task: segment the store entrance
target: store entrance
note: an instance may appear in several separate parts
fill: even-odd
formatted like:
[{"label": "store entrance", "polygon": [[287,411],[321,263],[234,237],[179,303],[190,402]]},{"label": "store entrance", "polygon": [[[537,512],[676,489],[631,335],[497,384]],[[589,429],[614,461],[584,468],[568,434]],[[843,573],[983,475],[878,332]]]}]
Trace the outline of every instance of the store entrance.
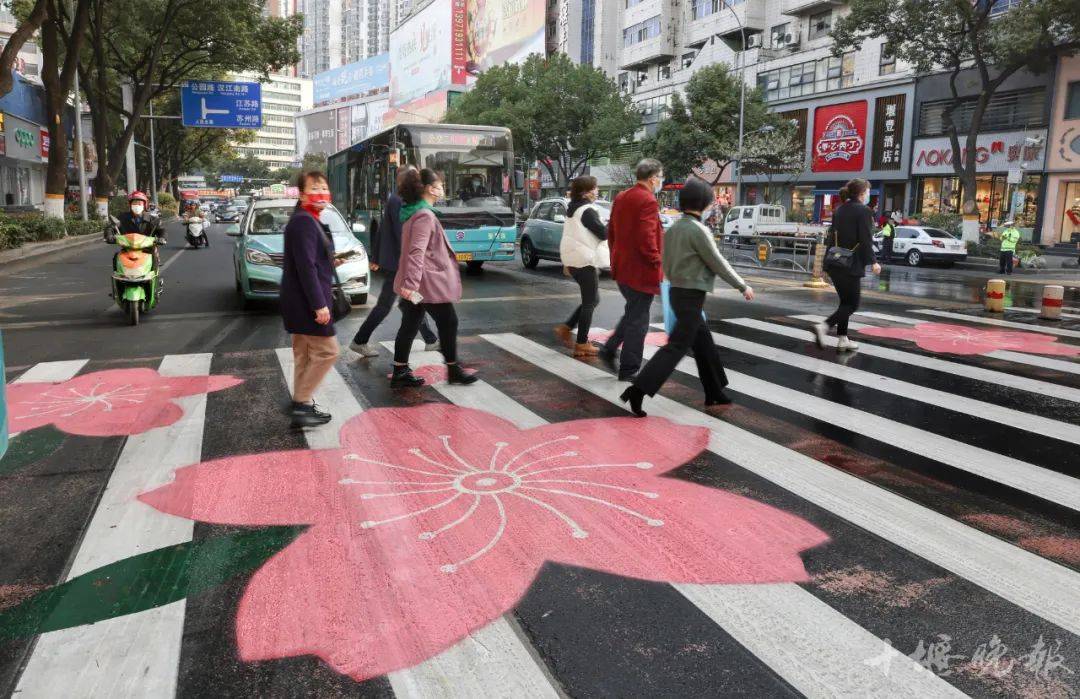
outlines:
[{"label": "store entrance", "polygon": [[1065,188],[1064,211],[1060,227],[1060,243],[1080,242],[1080,182],[1068,182]]}]

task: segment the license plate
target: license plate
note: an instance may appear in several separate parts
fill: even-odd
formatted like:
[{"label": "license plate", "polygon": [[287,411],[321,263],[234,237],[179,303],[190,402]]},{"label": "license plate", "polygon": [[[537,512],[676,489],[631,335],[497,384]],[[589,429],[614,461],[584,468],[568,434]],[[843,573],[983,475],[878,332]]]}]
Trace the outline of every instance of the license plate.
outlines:
[{"label": "license plate", "polygon": [[460,261],[465,261],[465,262],[473,260],[473,253],[457,253],[456,256],[457,261],[462,262]]}]

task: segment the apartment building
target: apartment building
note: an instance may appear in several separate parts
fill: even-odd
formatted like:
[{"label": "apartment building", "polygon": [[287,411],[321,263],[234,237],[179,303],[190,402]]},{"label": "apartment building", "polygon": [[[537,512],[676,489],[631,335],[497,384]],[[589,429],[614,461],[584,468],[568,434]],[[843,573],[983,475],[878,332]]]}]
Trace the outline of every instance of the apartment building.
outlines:
[{"label": "apartment building", "polygon": [[[263,127],[257,131],[255,140],[249,143],[237,145],[237,151],[242,156],[250,154],[265,162],[272,168],[291,167],[298,157],[297,145],[294,126],[297,114],[310,109],[313,103],[312,80],[284,75],[272,75],[269,81],[262,83],[262,97]],[[259,76],[250,74],[240,74],[232,78],[238,81],[259,82]]]},{"label": "apartment building", "polygon": [[301,41],[301,58],[300,75],[307,77],[389,51],[389,35],[392,22],[408,5],[407,0],[295,0],[304,16],[304,32]]},{"label": "apartment building", "polygon": [[[15,70],[25,76],[34,80],[39,80],[42,61],[41,49],[33,39],[24,43],[18,54]],[[18,24],[7,3],[0,3],[0,50],[5,45],[17,28]]]}]

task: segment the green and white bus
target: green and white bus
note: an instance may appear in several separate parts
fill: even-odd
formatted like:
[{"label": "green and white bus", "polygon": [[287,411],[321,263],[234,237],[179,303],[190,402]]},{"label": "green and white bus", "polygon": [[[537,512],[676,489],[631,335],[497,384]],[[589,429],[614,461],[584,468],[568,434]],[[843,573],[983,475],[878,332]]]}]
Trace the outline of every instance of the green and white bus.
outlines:
[{"label": "green and white bus", "polygon": [[444,179],[446,199],[436,204],[435,209],[458,260],[467,264],[470,272],[478,272],[485,261],[506,261],[514,259],[516,240],[516,218],[513,208],[515,190],[522,189],[524,174],[515,170],[512,138],[509,129],[501,127],[434,124],[404,124],[389,128],[331,156],[328,163],[328,175],[334,205],[349,217],[358,238],[369,246],[371,229],[379,224],[386,199],[392,188],[399,168],[406,165],[432,169],[441,173]]}]

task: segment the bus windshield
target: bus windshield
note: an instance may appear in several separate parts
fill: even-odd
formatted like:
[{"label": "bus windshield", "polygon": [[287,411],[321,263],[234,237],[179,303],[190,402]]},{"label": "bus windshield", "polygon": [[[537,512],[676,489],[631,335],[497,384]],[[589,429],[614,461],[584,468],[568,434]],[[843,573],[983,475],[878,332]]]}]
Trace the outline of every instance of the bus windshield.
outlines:
[{"label": "bus windshield", "polygon": [[419,162],[425,167],[441,173],[444,179],[445,201],[438,204],[442,208],[461,208],[506,209],[511,208],[511,179],[512,168],[511,153],[487,149],[461,150],[450,150],[420,147],[419,152]]}]

